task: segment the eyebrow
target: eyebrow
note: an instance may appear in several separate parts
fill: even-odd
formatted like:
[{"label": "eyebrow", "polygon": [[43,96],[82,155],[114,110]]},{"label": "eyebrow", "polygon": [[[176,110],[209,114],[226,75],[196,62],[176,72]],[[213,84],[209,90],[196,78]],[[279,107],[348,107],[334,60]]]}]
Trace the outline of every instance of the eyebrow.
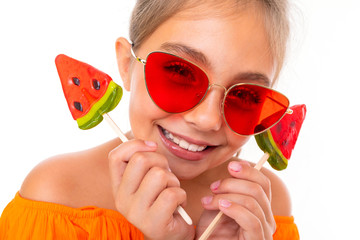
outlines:
[{"label": "eyebrow", "polygon": [[269,87],[271,82],[269,78],[265,75],[261,73],[253,72],[243,72],[245,73],[241,73],[235,76],[235,79],[239,81],[243,81],[246,80],[252,82],[261,83],[266,86]]},{"label": "eyebrow", "polygon": [[[207,68],[211,68],[211,63],[203,53],[189,46],[179,43],[166,42],[161,45],[161,49],[162,49],[171,53],[182,54],[184,54],[189,57],[196,62],[198,62],[207,67]],[[247,72],[242,72],[236,75],[234,78],[235,81],[241,81],[239,82],[245,81],[256,82],[264,84],[264,85],[269,87],[271,82],[269,78],[264,74],[257,72],[253,72],[249,71]]]},{"label": "eyebrow", "polygon": [[189,46],[183,45],[185,44],[175,43],[166,42],[161,45],[161,48],[165,50],[170,52],[184,54],[192,59],[197,62],[199,62],[204,65],[208,67],[211,67],[211,65],[207,58],[204,54]]}]

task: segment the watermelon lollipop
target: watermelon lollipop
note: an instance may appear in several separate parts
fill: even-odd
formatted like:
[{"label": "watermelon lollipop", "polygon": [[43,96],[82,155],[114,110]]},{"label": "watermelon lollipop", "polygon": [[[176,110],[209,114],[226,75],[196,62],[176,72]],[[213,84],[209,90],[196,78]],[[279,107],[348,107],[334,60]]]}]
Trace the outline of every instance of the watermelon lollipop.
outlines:
[{"label": "watermelon lollipop", "polygon": [[74,59],[62,54],[61,54],[56,57],[55,61],[65,97],[70,111],[74,120],[76,120],[80,129],[89,129],[99,124],[103,119],[103,114],[111,111],[117,106],[122,96],[122,88],[114,82],[112,80],[110,76],[87,64]]},{"label": "watermelon lollipop", "polygon": [[267,152],[269,156],[267,160],[274,169],[278,170],[282,170],[286,168],[288,164],[288,160],[290,159],[292,151],[295,145],[303,122],[306,114],[306,107],[303,103],[302,105],[295,105],[289,108],[292,110],[292,114],[287,114],[282,118],[280,122],[270,129],[263,133],[255,136],[258,145],[266,154]]}]

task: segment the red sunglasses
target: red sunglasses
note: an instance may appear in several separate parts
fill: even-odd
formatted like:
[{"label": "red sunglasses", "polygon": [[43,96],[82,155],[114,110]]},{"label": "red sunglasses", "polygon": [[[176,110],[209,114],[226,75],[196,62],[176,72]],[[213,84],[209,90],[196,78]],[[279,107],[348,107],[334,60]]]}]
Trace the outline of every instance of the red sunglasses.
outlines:
[{"label": "red sunglasses", "polygon": [[226,123],[236,134],[247,136],[261,133],[275,125],[286,113],[290,113],[289,108],[289,101],[287,97],[280,93],[270,88],[260,85],[248,83],[239,83],[234,85],[227,89],[221,85],[215,84],[211,84],[207,75],[199,66],[183,58],[165,52],[155,51],[148,54],[146,60],[137,57],[132,50],[133,56],[144,65],[145,79],[147,90],[151,98],[156,105],[163,110],[170,113],[179,113],[187,111],[195,107],[202,102],[211,86],[219,86],[225,89],[225,93],[222,103],[222,113]]}]

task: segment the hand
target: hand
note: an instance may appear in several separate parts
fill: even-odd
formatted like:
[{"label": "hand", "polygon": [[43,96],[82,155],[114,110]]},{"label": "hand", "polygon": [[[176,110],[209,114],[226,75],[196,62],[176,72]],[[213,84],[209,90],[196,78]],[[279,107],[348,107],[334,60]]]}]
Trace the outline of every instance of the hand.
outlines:
[{"label": "hand", "polygon": [[110,171],[114,198],[117,210],[131,223],[139,229],[147,239],[194,239],[194,227],[187,225],[180,215],[176,211],[177,206],[183,204],[186,200],[186,194],[184,190],[180,188],[180,183],[176,176],[169,171],[169,167],[167,159],[162,155],[155,152],[157,148],[156,143],[139,140],[132,140],[122,144],[111,152],[109,156]]},{"label": "hand", "polygon": [[223,180],[214,182],[210,187],[214,195],[212,196],[207,196],[202,199],[203,207],[206,209],[201,217],[197,227],[197,236],[200,236],[205,230],[217,213],[217,212],[206,210],[221,210],[224,214],[209,239],[226,239],[249,240],[268,240],[273,239],[272,236],[276,229],[276,225],[271,208],[271,187],[269,179],[259,171],[250,166],[247,162],[241,161],[231,161],[228,166],[228,170],[232,178],[228,178]]}]

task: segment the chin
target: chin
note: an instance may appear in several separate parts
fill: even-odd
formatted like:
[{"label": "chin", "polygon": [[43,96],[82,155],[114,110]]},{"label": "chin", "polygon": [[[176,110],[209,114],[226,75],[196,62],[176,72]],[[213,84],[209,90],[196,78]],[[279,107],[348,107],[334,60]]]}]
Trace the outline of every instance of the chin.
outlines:
[{"label": "chin", "polygon": [[202,171],[198,168],[194,166],[190,166],[186,168],[184,168],[183,165],[180,169],[175,167],[173,169],[171,166],[171,170],[174,175],[180,180],[184,180],[183,181],[187,180],[191,180],[201,175],[204,171]]}]

